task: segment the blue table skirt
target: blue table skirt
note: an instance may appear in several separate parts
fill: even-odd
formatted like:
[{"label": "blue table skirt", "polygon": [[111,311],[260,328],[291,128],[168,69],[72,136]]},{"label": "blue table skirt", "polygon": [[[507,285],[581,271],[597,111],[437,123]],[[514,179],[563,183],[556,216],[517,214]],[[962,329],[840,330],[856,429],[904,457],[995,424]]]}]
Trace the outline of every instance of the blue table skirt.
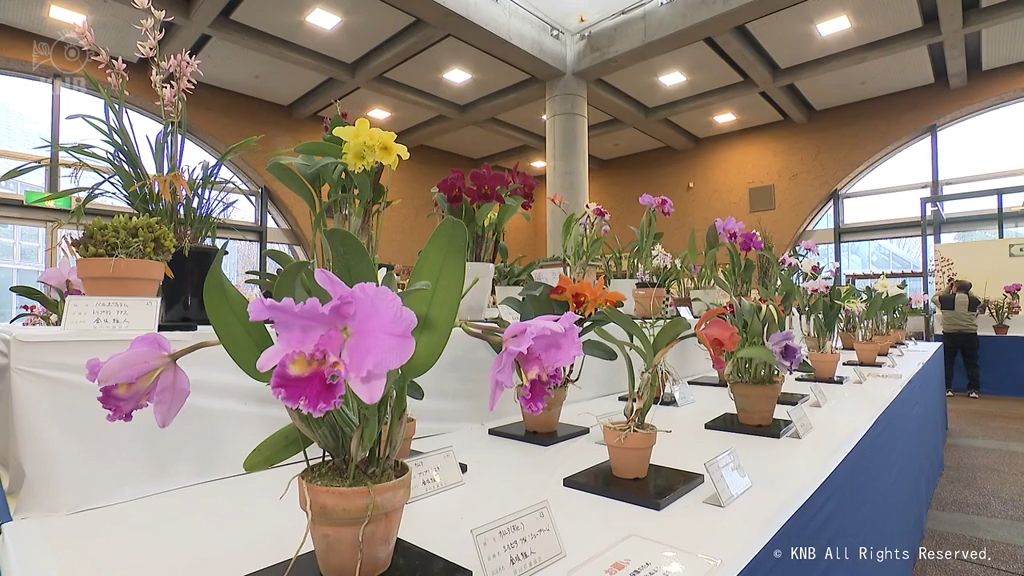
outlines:
[{"label": "blue table skirt", "polygon": [[[910,575],[923,537],[928,508],[943,468],[943,457],[947,420],[942,352],[940,348],[920,369],[836,469],[758,553],[740,573],[744,576],[856,575],[873,574]],[[790,465],[780,460],[779,466]]]},{"label": "blue table skirt", "polygon": [[[979,361],[981,392],[987,394],[1018,396],[1024,396],[1024,364],[1020,363],[1024,355],[1024,336],[1003,336],[980,334],[980,342]],[[962,356],[958,356],[954,372],[953,386],[955,390],[966,391],[967,381]],[[942,341],[942,334],[934,336],[936,341]]]}]

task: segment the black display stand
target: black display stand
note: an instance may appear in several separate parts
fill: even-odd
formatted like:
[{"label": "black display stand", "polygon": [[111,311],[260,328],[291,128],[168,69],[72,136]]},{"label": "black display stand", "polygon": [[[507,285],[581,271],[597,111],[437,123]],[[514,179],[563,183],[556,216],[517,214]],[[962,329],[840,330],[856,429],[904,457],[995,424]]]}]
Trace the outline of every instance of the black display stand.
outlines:
[{"label": "black display stand", "polygon": [[886,366],[886,364],[878,362],[872,363],[862,363],[856,360],[851,360],[843,362],[843,366],[864,367],[868,367],[881,368]]},{"label": "black display stand", "polygon": [[712,376],[702,376],[688,380],[688,384],[693,385],[702,386],[719,387],[724,388],[728,386],[727,383],[720,381],[717,375]]},{"label": "black display stand", "polygon": [[[424,454],[424,452],[413,449],[410,449],[410,457],[418,456]],[[468,467],[465,463],[459,462],[460,469],[464,475],[468,472]]]},{"label": "black display stand", "polygon": [[612,475],[610,461],[605,461],[563,479],[563,486],[619,501],[655,510],[662,510],[704,482],[704,475],[696,473],[650,464],[647,478],[631,480],[621,479]]},{"label": "black display stand", "polygon": [[821,383],[841,385],[847,382],[848,378],[844,376],[836,376],[832,378],[817,378],[812,375],[804,375],[796,377],[796,380],[800,382]]},{"label": "black display stand", "polygon": [[[472,571],[416,546],[399,538],[396,544],[391,566],[381,576],[472,576]],[[290,576],[321,576],[316,560],[315,554],[311,551],[298,556],[290,572]],[[252,573],[247,576],[283,576],[291,560],[290,559]]]},{"label": "black display stand", "polygon": [[774,418],[771,424],[767,426],[750,426],[740,423],[735,413],[725,413],[705,423],[704,429],[758,436],[778,439],[786,435],[793,426],[792,421],[785,419]]},{"label": "black display stand", "polygon": [[528,443],[546,447],[578,437],[589,433],[589,428],[559,422],[555,431],[550,433],[540,433],[526,432],[524,422],[521,421],[489,429],[488,434],[495,436]]},{"label": "black display stand", "polygon": [[810,396],[808,394],[785,392],[781,392],[777,404],[789,406],[796,406],[809,400]]},{"label": "black display stand", "polygon": [[[672,406],[676,407],[678,406],[674,397],[663,396],[658,403],[659,405],[664,406]],[[625,402],[629,396],[627,394],[623,394],[618,397],[618,401]]]},{"label": "black display stand", "polygon": [[190,322],[162,322],[158,324],[158,332],[193,332],[198,330],[198,324]]}]

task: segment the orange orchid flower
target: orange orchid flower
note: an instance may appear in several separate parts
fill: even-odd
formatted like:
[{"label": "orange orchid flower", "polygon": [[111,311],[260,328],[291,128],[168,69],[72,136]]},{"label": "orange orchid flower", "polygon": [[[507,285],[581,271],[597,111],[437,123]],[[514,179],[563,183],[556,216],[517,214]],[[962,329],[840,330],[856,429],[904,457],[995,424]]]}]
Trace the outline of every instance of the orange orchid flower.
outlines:
[{"label": "orange orchid flower", "polygon": [[550,295],[552,299],[569,303],[570,310],[584,317],[588,317],[598,310],[605,307],[616,307],[625,299],[624,295],[616,291],[609,291],[606,287],[603,277],[595,283],[585,280],[574,282],[565,275],[560,275],[557,286],[551,289]]},{"label": "orange orchid flower", "polygon": [[735,351],[741,340],[739,333],[735,326],[722,319],[721,315],[728,311],[724,306],[707,310],[698,320],[694,329],[697,338],[708,351],[711,356],[713,367],[717,370],[725,369],[726,363],[723,353]]}]

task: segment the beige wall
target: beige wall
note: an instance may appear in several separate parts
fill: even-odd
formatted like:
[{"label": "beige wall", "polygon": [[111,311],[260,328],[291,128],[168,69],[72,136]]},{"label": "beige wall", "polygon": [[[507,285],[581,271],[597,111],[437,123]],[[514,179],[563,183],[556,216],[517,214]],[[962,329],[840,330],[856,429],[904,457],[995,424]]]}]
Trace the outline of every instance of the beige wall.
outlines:
[{"label": "beige wall", "polygon": [[[702,232],[714,218],[733,215],[751,225],[760,224],[780,245],[792,242],[826,201],[830,192],[906,141],[925,132],[931,126],[1024,95],[1024,63],[987,72],[972,74],[966,87],[951,91],[944,82],[816,113],[804,126],[786,121],[703,140],[693,150],[684,151],[661,149],[606,162],[606,167],[591,172],[590,189],[593,200],[603,203],[613,213],[613,229],[623,238],[632,237],[627,225],[636,222],[642,213],[635,200],[643,192],[668,195],[674,202],[678,213],[661,223],[668,247],[681,250],[692,226]],[[776,210],[751,214],[747,209],[747,189],[754,185],[775,184]],[[689,182],[694,182],[694,189],[686,189]]]}]

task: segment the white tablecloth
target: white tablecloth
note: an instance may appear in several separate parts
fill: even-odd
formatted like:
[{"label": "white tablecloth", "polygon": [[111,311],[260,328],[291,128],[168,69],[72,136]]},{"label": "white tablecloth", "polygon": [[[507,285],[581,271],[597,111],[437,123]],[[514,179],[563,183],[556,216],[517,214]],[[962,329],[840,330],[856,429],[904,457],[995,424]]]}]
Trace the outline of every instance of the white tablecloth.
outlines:
[{"label": "white tablecloth", "polygon": [[[920,343],[899,360],[902,379],[871,379],[867,383],[825,387],[832,402],[824,408],[807,407],[815,428],[808,438],[775,440],[703,430],[703,422],[734,407],[723,389],[694,387],[697,403],[680,408],[656,407],[653,423],[673,433],[660,435],[652,457],[655,463],[703,473],[703,462],[731,447],[736,449],[753,483],[752,489],[724,509],[702,503],[713,491],[709,481],[660,513],[561,487],[563,477],[606,459],[606,449],[587,437],[544,448],[488,436],[484,426],[474,426],[452,433],[415,441],[414,447],[422,451],[451,445],[469,468],[465,485],[408,505],[399,536],[481,574],[469,530],[545,499],[549,501],[566,550],[566,558],[539,573],[546,576],[561,575],[627,534],[637,534],[692,552],[711,555],[722,560],[719,574],[736,575],[837,467],[938,345]],[[22,519],[6,525],[0,540],[0,570],[7,576],[179,576],[186,573],[240,576],[291,557],[302,536],[304,521],[293,485],[282,501],[277,498],[300,466],[290,467],[204,484],[69,516]],[[587,425],[594,423],[593,416],[622,406],[614,397],[602,397],[565,408],[562,420]],[[809,385],[788,379],[784,390],[807,393]],[[784,417],[785,407],[779,406],[775,415]],[[850,374],[850,368],[841,367],[840,374]]]},{"label": "white tablecloth", "polygon": [[[4,327],[0,334],[0,466],[10,474],[8,493],[17,498],[14,517],[74,512],[241,473],[242,459],[267,435],[287,423],[287,415],[265,386],[246,377],[220,348],[205,349],[185,357],[180,363],[191,378],[191,396],[173,424],[165,430],[157,429],[150,410],[137,411],[133,423],[107,422],[97,399],[97,386],[84,379],[85,360],[96,355],[104,358],[127,347],[132,335],[103,332],[63,332],[58,329],[31,327]],[[484,343],[456,330],[438,364],[418,381],[427,393],[424,402],[410,402],[410,412],[418,418],[418,437],[448,432],[520,413],[512,394],[508,393],[494,413],[488,412],[488,374],[495,353]],[[582,382],[569,393],[570,404],[625,390],[625,370],[621,359],[615,363],[587,358]],[[710,367],[706,354],[691,339],[673,350],[670,359],[683,377],[704,372]],[[208,329],[195,333],[165,333],[176,349],[216,336]]]}]

